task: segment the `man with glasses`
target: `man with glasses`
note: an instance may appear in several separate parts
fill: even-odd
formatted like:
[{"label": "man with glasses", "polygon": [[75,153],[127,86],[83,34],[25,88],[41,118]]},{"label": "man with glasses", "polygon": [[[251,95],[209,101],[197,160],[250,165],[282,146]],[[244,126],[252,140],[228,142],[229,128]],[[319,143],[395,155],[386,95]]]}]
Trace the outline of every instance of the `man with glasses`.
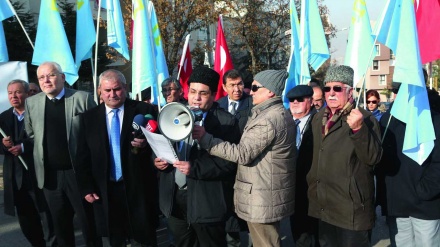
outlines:
[{"label": "man with glasses", "polygon": [[295,168],[297,151],[295,147],[296,127],[292,117],[283,105],[281,97],[288,74],[285,70],[266,70],[255,75],[251,91],[254,107],[245,128],[239,144],[234,144],[220,139],[209,133],[216,133],[200,126],[195,126],[193,133],[194,138],[200,140],[200,146],[205,149],[211,154],[228,160],[238,164],[238,169],[234,187],[234,197],[235,211],[239,217],[247,222],[254,246],[280,246],[280,223],[282,219],[289,216],[294,212],[295,196]]},{"label": "man with glasses", "polygon": [[296,125],[297,134],[296,137],[296,147],[298,150],[298,154],[296,170],[295,212],[290,218],[292,234],[296,246],[318,246],[318,237],[317,233],[318,221],[314,218],[308,216],[308,200],[307,193],[308,187],[306,178],[311,166],[313,155],[313,140],[311,124],[313,117],[317,111],[313,105],[312,95],[314,94],[312,87],[305,85],[297,85],[288,92],[286,96],[289,100],[290,110]]},{"label": "man with glasses", "polygon": [[93,246],[101,243],[95,236],[93,210],[90,204],[81,198],[78,187],[73,166],[76,160],[77,141],[79,125],[79,114],[91,108],[96,106],[92,96],[87,93],[70,89],[64,87],[65,77],[59,64],[52,62],[44,62],[37,68],[37,77],[43,93],[27,98],[25,105],[25,130],[34,143],[33,154],[35,166],[35,170],[38,187],[43,189],[53,220],[56,238],[59,246],[75,246],[73,219],[75,214],[78,218],[86,245]]},{"label": "man with glasses", "polygon": [[161,85],[162,89],[162,94],[166,101],[166,103],[177,102],[184,103],[185,105],[186,101],[183,96],[184,93],[180,83],[179,82],[176,78],[171,77],[164,80]]},{"label": "man with glasses", "polygon": [[[232,209],[232,203],[233,185],[237,167],[233,163],[211,155],[199,147],[196,142],[190,140],[176,143],[178,152],[179,160],[170,165],[159,157],[154,160],[156,167],[160,170],[159,189],[159,200],[160,208],[168,220],[169,230],[173,233],[176,246],[217,246],[222,247],[226,246],[225,220],[230,216]],[[219,138],[224,138],[235,143],[239,136],[239,132],[235,117],[220,108],[215,99],[220,74],[209,68],[205,67],[197,67],[193,71],[188,81],[189,86],[188,95],[188,106],[196,107],[203,111],[203,117],[201,121],[204,127]]]},{"label": "man with glasses", "polygon": [[380,140],[380,128],[376,119],[368,112],[362,109],[355,109],[353,103],[353,69],[348,66],[341,65],[329,68],[326,75],[324,91],[327,107],[317,113],[312,120],[313,144],[313,160],[311,169],[307,176],[309,203],[309,215],[319,219],[319,241],[322,246],[370,246],[370,238],[375,219],[373,167],[380,160],[382,152]]},{"label": "man with glasses", "polygon": [[241,132],[243,132],[244,127],[246,124],[250,113],[252,108],[252,98],[248,94],[244,93],[244,83],[240,74],[238,70],[233,69],[226,72],[223,77],[223,89],[227,92],[227,96],[222,97],[218,100],[219,106],[235,116],[238,121]]}]

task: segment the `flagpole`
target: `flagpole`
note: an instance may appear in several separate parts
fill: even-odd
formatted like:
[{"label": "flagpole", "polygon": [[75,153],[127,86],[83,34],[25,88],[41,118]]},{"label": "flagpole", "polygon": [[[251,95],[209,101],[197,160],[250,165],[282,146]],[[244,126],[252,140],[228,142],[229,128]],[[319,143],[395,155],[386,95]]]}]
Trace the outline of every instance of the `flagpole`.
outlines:
[{"label": "flagpole", "polygon": [[[94,99],[97,104],[99,103],[98,95],[97,94],[97,90],[96,90],[98,86],[97,77],[97,64],[98,58],[97,60],[98,52],[98,46],[99,30],[100,26],[101,8],[101,1],[103,1],[104,0],[99,0],[98,5],[97,24],[96,31],[95,50],[95,56],[94,67],[92,64],[93,83],[94,85]],[[93,65],[93,60],[91,60],[91,61]],[[96,69],[93,70],[93,67],[94,68]]]},{"label": "flagpole", "polygon": [[182,69],[186,54],[186,52],[187,50],[190,37],[190,34],[188,34],[185,39],[185,42],[183,47],[182,54],[180,61],[180,64],[177,76],[177,80],[181,79],[180,78],[181,69]]},{"label": "flagpole", "polygon": [[6,1],[9,6],[16,17],[25,34],[33,49],[35,49],[34,45],[27,32],[19,17],[14,8],[10,2],[9,0]]},{"label": "flagpole", "polygon": [[[361,87],[359,91],[360,92],[365,88],[366,80],[365,82],[367,70],[371,66],[367,66],[365,69],[363,76],[361,81],[362,83]],[[369,64],[371,63],[374,50],[378,37],[378,35],[375,35],[375,37],[372,48],[371,48],[369,60]],[[388,8],[390,1],[391,0],[388,0],[387,4],[385,6],[384,10],[385,12]],[[383,23],[383,18],[382,18],[380,23],[380,27],[377,27],[376,30],[380,30],[381,27]],[[356,108],[358,107],[360,99],[360,97],[359,96],[356,102]],[[365,103],[365,95],[364,97],[364,105]],[[356,85],[357,87],[357,84]]]}]

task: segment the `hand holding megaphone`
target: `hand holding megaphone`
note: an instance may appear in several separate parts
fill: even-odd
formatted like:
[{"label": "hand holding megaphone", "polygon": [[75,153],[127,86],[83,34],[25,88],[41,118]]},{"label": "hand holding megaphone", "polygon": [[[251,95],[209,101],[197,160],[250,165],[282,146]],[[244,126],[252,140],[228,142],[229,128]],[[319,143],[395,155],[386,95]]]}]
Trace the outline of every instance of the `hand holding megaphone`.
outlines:
[{"label": "hand holding megaphone", "polygon": [[206,132],[204,127],[203,126],[195,125],[193,128],[192,135],[193,139],[199,141],[200,141],[203,136],[204,136]]}]

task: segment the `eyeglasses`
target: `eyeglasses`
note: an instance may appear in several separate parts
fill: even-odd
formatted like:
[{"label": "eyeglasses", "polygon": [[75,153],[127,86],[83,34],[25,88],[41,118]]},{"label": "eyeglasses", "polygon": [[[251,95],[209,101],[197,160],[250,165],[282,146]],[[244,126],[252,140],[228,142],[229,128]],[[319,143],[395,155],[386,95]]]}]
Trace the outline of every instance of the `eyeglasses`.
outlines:
[{"label": "eyeglasses", "polygon": [[304,97],[296,97],[298,98],[293,98],[289,99],[289,102],[294,102],[296,100],[298,102],[304,102],[305,98],[304,100]]},{"label": "eyeglasses", "polygon": [[192,89],[190,89],[189,94],[193,95],[198,94],[196,95],[200,95],[200,96],[205,98],[210,96],[211,95],[210,91],[199,91]]},{"label": "eyeglasses", "polygon": [[50,73],[52,74],[43,75],[39,77],[38,78],[39,81],[43,81],[47,78],[51,79],[55,79],[59,73]]},{"label": "eyeglasses", "polygon": [[333,87],[333,91],[336,92],[343,92],[341,91],[347,87],[336,86],[330,87],[331,86],[326,86],[322,89],[324,89],[324,92],[330,92]]},{"label": "eyeglasses", "polygon": [[226,87],[230,89],[232,89],[236,87],[238,88],[242,88],[244,85],[244,84],[242,81],[236,84],[227,84]]},{"label": "eyeglasses", "polygon": [[166,93],[178,90],[179,89],[173,88],[162,88],[162,93]]},{"label": "eyeglasses", "polygon": [[377,100],[369,101],[367,99],[366,103],[367,101],[367,104],[373,103],[371,104],[376,104],[379,102]]},{"label": "eyeglasses", "polygon": [[252,92],[256,92],[257,91],[261,88],[264,88],[264,86],[262,86],[252,85],[251,90]]}]

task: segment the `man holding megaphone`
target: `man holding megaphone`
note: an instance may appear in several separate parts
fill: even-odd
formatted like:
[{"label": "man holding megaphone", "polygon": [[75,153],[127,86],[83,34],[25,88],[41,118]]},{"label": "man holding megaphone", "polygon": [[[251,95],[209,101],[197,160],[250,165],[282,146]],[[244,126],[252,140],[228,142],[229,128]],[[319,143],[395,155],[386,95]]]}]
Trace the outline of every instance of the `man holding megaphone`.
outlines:
[{"label": "man holding megaphone", "polygon": [[[159,157],[155,159],[155,165],[160,171],[159,188],[160,208],[168,220],[168,225],[175,238],[175,246],[226,246],[225,221],[231,212],[232,204],[233,185],[236,172],[236,165],[223,159],[211,155],[204,150],[200,150],[193,141],[185,139],[181,142],[176,142],[176,148],[180,158],[171,165]],[[213,70],[206,67],[199,67],[194,69],[188,81],[189,86],[188,95],[188,106],[197,108],[203,112],[201,122],[203,126],[217,137],[237,143],[239,135],[239,129],[234,116],[220,108],[215,100],[219,78],[219,74]],[[160,112],[159,123],[162,132],[170,132],[167,136],[177,136],[180,128],[172,127],[174,123],[167,123],[160,120],[165,108]],[[177,111],[170,111],[177,113],[172,119],[177,122],[185,120],[185,116]]]},{"label": "man holding megaphone", "polygon": [[152,106],[143,102],[127,99],[126,80],[122,73],[116,70],[107,70],[102,73],[99,78],[102,99],[104,103],[81,115],[81,122],[76,169],[78,184],[81,194],[87,202],[92,203],[95,212],[96,224],[99,236],[108,237],[111,246],[125,246],[125,239],[131,239],[133,245],[156,246],[157,204],[157,181],[154,169],[150,164],[151,150],[147,143],[145,137],[140,136],[134,127],[140,125],[144,127],[148,121],[144,115],[155,114]]}]

